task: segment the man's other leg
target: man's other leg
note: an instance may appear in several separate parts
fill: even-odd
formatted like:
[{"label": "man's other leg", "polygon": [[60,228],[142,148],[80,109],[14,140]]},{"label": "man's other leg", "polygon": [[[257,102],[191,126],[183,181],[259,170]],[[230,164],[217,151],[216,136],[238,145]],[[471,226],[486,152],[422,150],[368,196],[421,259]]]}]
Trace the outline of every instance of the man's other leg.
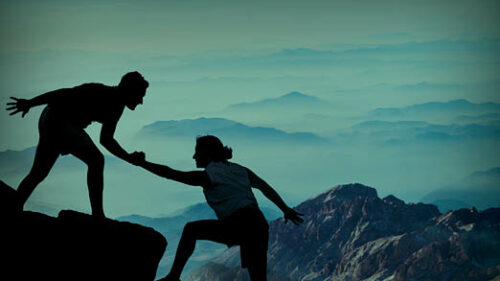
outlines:
[{"label": "man's other leg", "polygon": [[104,156],[92,142],[90,142],[83,146],[78,147],[71,152],[74,156],[78,158],[87,164],[88,168],[87,177],[87,181],[89,193],[90,202],[92,211],[92,215],[100,217],[104,217],[103,202],[103,183],[104,161]]},{"label": "man's other leg", "polygon": [[34,190],[40,182],[44,180],[50,171],[53,166],[59,155],[58,151],[50,146],[46,142],[40,141],[37,147],[32,168],[26,177],[22,181],[18,187],[17,191],[19,200],[19,207],[22,209],[24,205]]}]

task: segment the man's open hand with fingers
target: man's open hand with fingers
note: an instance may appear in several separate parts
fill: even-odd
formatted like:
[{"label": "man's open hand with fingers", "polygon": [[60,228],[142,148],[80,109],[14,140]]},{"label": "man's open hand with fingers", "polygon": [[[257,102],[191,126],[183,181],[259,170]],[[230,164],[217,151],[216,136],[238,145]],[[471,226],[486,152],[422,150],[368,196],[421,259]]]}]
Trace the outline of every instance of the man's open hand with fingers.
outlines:
[{"label": "man's open hand with fingers", "polygon": [[24,117],[29,111],[31,107],[30,101],[25,99],[21,99],[13,97],[9,97],[15,101],[7,103],[7,109],[8,111],[12,111],[9,115],[14,115],[20,112],[22,112],[21,118],[22,117]]}]

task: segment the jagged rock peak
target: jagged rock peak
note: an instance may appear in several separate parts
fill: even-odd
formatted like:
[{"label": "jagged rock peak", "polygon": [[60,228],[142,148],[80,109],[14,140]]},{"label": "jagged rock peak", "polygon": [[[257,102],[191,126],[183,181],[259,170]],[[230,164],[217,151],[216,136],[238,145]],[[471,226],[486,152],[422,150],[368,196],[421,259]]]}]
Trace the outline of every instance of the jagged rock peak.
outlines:
[{"label": "jagged rock peak", "polygon": [[352,184],[338,185],[314,198],[317,199],[324,199],[321,201],[326,202],[333,199],[344,200],[352,200],[360,197],[363,198],[376,198],[378,197],[376,189],[357,183]]},{"label": "jagged rock peak", "polygon": [[497,223],[500,219],[500,208],[491,208],[483,211],[479,211],[474,207],[467,209],[465,208],[453,211],[449,211],[446,213],[436,218],[437,224],[450,226],[461,227],[465,225],[474,224],[484,224],[488,225]]},{"label": "jagged rock peak", "polygon": [[393,195],[389,195],[382,199],[384,203],[395,206],[397,206],[397,207],[405,205],[405,202],[402,200],[398,198]]}]

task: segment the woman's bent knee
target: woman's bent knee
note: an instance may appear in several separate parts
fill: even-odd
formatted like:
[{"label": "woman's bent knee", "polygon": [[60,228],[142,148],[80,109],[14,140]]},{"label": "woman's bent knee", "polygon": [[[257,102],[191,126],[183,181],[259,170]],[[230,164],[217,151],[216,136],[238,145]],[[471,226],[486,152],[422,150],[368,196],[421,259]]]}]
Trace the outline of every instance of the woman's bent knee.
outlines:
[{"label": "woman's bent knee", "polygon": [[182,235],[185,236],[193,238],[200,236],[200,235],[203,236],[203,234],[210,230],[210,223],[206,221],[194,221],[186,224],[184,228],[183,233]]},{"label": "woman's bent knee", "polygon": [[196,227],[197,229],[196,222],[188,222],[184,227],[183,231],[183,235],[191,235],[196,232]]}]

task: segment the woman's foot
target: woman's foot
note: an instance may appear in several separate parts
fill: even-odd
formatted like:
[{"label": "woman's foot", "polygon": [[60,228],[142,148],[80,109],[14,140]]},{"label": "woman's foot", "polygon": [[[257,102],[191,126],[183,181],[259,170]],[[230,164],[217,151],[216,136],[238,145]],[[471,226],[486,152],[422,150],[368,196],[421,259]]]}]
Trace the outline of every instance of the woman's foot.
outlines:
[{"label": "woman's foot", "polygon": [[169,275],[168,275],[156,281],[180,281],[180,279],[178,278],[174,278]]}]

